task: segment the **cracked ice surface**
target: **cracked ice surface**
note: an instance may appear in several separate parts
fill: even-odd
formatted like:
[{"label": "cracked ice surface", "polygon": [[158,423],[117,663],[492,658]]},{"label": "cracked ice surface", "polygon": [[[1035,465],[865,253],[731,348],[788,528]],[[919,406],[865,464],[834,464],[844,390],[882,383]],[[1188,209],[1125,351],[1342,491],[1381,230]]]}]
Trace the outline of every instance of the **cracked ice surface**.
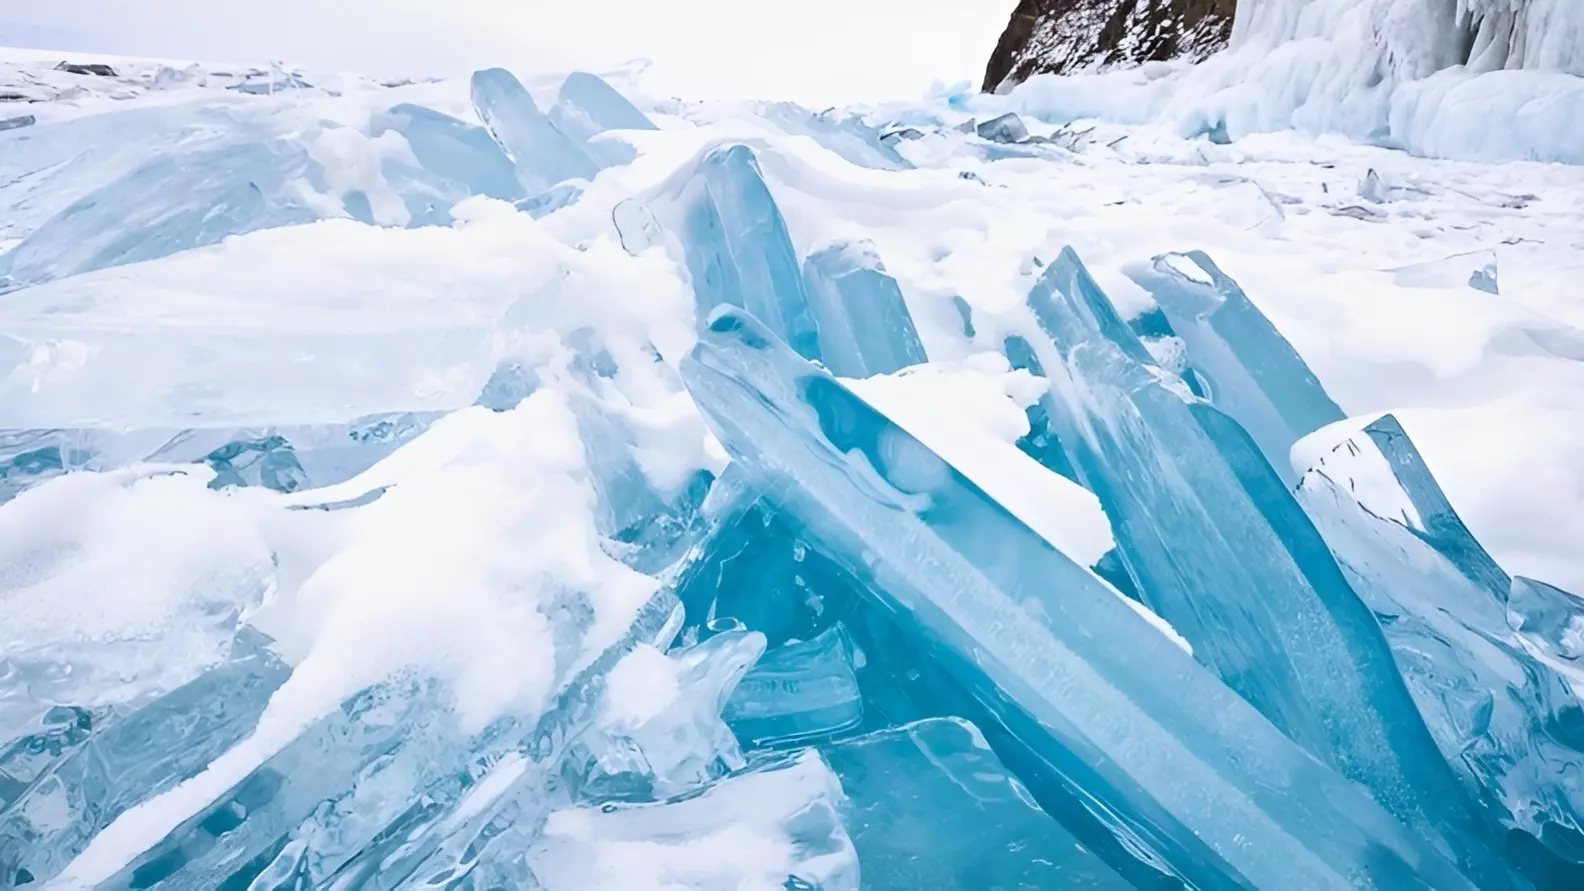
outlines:
[{"label": "cracked ice surface", "polygon": [[[1283,133],[1218,144],[1147,126],[1056,127],[1025,116],[1032,138],[1010,146],[981,140],[949,97],[854,109],[655,100],[633,72],[381,83],[351,75],[128,63],[103,79],[2,63],[0,88],[27,90],[35,123],[0,137],[0,887],[615,887],[916,888],[981,876],[1108,889],[1184,877],[1203,886],[1399,888],[1416,871],[1436,887],[1578,887],[1581,758],[1576,729],[1584,634],[1584,422],[1583,185],[1566,168],[1439,161]],[[1103,468],[1078,447],[1123,407],[1119,381],[1149,410],[1128,415],[1129,459]],[[1079,258],[1108,311],[1102,323],[1060,321]],[[1506,846],[1446,830],[1467,797]],[[1203,597],[1236,590],[1253,618],[1227,622]],[[1187,482],[1117,498],[1120,479]],[[759,323],[789,345],[764,362]],[[1419,761],[1407,782],[1371,758]],[[1308,522],[1275,482],[1297,483]],[[722,306],[739,330],[709,330]]]}]

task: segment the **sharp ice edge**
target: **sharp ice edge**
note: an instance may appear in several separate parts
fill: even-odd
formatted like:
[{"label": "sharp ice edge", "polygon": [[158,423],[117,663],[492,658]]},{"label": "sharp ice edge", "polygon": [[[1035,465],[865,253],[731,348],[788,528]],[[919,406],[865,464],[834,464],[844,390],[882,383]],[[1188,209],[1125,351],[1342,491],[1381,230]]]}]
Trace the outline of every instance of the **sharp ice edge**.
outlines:
[{"label": "sharp ice edge", "polygon": [[[1198,251],[1130,268],[1157,308],[1125,325],[1070,251],[1049,267],[1023,315],[982,314],[957,297],[964,337],[996,337],[1006,352],[962,367],[1036,384],[1041,392],[1012,398],[1027,426],[987,425],[1015,461],[993,473],[877,394],[929,360],[903,292],[870,242],[851,236],[796,242],[751,147],[717,140],[669,181],[615,208],[621,248],[680,259],[693,285],[701,342],[684,364],[688,387],[734,460],[665,457],[690,431],[654,408],[687,400],[672,367],[679,340],[554,316],[591,289],[536,285],[505,306],[506,325],[552,328],[553,343],[467,344],[467,377],[436,412],[366,400],[355,409],[243,427],[197,413],[130,425],[72,417],[0,431],[0,601],[26,632],[0,650],[0,882],[117,887],[628,887],[638,870],[658,881],[844,889],[871,885],[955,882],[967,868],[1015,885],[1117,887],[1178,875],[1194,885],[1521,887],[1503,873],[1514,863],[1547,888],[1578,884],[1576,700],[1584,611],[1571,593],[1503,571],[1474,539],[1393,417],[1349,422],[1241,288]],[[137,109],[111,134],[95,116],[36,125],[0,162],[15,218],[1,222],[0,291],[167,257],[230,257],[226,236],[338,216],[365,226],[467,228],[512,217],[514,246],[547,240],[526,218],[576,229],[569,208],[610,188],[600,169],[635,160],[655,122],[594,74],[571,74],[545,114],[515,77],[497,68],[473,77],[478,126],[417,104],[395,104],[354,127],[192,107]],[[526,478],[491,473],[523,463],[567,477],[547,498],[627,580],[654,597],[607,628],[587,569],[532,575],[537,536],[510,522],[485,564],[543,618],[519,655],[548,662],[547,703],[468,709],[478,683],[442,660],[346,683],[314,718],[285,735],[277,707],[314,683],[302,642],[265,636],[337,550],[426,549],[397,533],[427,490],[520,493]],[[112,270],[6,295],[22,322],[0,338],[0,356],[67,370],[104,345],[56,340],[99,289],[132,280]],[[905,170],[901,132],[782,104],[760,107],[759,117],[863,168]],[[1392,270],[1406,286],[1496,288],[1493,254]],[[1055,530],[1004,489],[1015,479],[1060,483],[1072,530]],[[138,577],[108,529],[178,529]],[[1314,471],[1286,461],[1317,428],[1350,424],[1358,433]],[[1522,835],[1498,866],[1470,801]],[[238,92],[297,95],[317,88],[274,67]],[[388,611],[336,616],[344,641],[384,634]],[[976,127],[988,142],[1046,142],[1006,114]],[[1371,170],[1361,190],[1374,204],[1421,199]],[[983,412],[941,403],[934,423],[978,428]],[[971,143],[982,159],[1039,157],[1039,147]],[[182,147],[151,163],[142,149],[175,131]],[[618,259],[597,240],[574,245],[593,265]],[[489,686],[510,686],[533,672],[513,661]],[[143,820],[176,828],[127,848]],[[460,525],[480,499],[435,508]],[[116,612],[118,601],[161,605],[160,616]],[[1133,597],[1184,625],[1189,643]],[[97,516],[81,535],[60,517]],[[126,161],[96,151],[113,134]]]},{"label": "sharp ice edge", "polygon": [[[1560,861],[1578,861],[1584,841],[1584,796],[1576,785],[1555,779],[1584,771],[1584,751],[1566,727],[1578,707],[1576,685],[1583,680],[1572,662],[1578,650],[1569,629],[1584,627],[1584,603],[1562,591],[1521,578],[1512,579],[1510,595],[1501,572],[1439,496],[1414,485],[1432,481],[1418,461],[1389,464],[1403,475],[1385,478],[1398,490],[1395,502],[1415,505],[1415,517],[1378,513],[1353,490],[1361,456],[1381,456],[1381,439],[1399,456],[1419,457],[1401,427],[1389,415],[1340,445],[1305,474],[1296,493],[1356,589],[1379,616],[1399,667],[1440,748],[1468,786],[1491,804],[1500,822],[1542,839]],[[1558,870],[1552,881],[1570,881],[1562,865],[1542,858],[1542,869]],[[1377,477],[1372,493],[1384,485]]]},{"label": "sharp ice edge", "polygon": [[[900,616],[911,639],[945,659],[960,681],[996,701],[997,716],[1018,725],[1051,771],[1093,801],[1098,815],[1190,879],[1344,888],[1379,866],[1369,862],[1387,850],[1399,876],[1418,875],[1438,887],[1472,887],[1455,869],[1354,786],[1309,757],[1181,651],[1154,633],[1086,571],[1066,559],[923,446],[775,339],[772,333],[739,310],[720,308],[683,369],[691,391],[726,446],[813,540],[861,578],[867,592]],[[1191,716],[1218,715],[1213,725]],[[1228,762],[1212,752],[1236,753]]]},{"label": "sharp ice edge", "polygon": [[[1575,703],[1579,630],[1584,629],[1584,601],[1546,584],[1506,575],[1463,523],[1400,422],[1392,414],[1345,420],[1308,368],[1235,285],[1203,254],[1157,258],[1152,271],[1136,268],[1130,274],[1150,291],[1185,338],[1190,367],[1211,380],[1211,400],[1251,432],[1267,430],[1266,458],[1282,467],[1289,451],[1301,470],[1297,496],[1360,597],[1379,618],[1396,663],[1439,748],[1479,802],[1495,802],[1497,821],[1547,841],[1557,860],[1529,853],[1530,869],[1552,881],[1571,882],[1565,862],[1580,855],[1580,792],[1547,776],[1572,775],[1584,754],[1563,727]],[[1211,326],[1235,305],[1241,325]],[[1272,425],[1277,407],[1287,408],[1292,424]],[[1310,459],[1319,443],[1335,443],[1330,450]],[[1196,269],[1208,278],[1195,288]],[[1337,442],[1337,430],[1354,431]]]}]

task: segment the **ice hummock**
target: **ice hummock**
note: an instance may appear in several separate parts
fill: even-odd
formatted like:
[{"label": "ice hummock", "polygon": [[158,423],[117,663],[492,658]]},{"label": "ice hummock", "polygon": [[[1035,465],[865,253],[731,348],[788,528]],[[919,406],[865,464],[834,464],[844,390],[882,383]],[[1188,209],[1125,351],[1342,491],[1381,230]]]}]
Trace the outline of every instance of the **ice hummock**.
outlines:
[{"label": "ice hummock", "polygon": [[741,310],[719,309],[683,370],[693,394],[730,451],[805,532],[861,578],[867,592],[901,617],[912,643],[941,657],[963,683],[996,703],[998,716],[1020,728],[1054,773],[1095,801],[1110,825],[1191,881],[1244,881],[1275,886],[1352,887],[1353,877],[1383,868],[1439,886],[1470,887],[1454,867],[1352,784],[1314,760],[1123,604],[1087,571],[1069,561],[915,440],[797,355]]}]

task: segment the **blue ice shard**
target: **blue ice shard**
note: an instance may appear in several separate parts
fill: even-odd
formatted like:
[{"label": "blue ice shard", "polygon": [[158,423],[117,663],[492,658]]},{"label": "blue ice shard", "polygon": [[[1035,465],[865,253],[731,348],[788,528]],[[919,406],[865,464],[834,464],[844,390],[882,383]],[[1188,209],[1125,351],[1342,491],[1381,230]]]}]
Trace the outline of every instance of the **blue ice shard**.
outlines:
[{"label": "blue ice shard", "polygon": [[625,97],[597,75],[585,72],[574,72],[565,79],[558,93],[558,100],[549,113],[550,122],[561,132],[577,143],[594,159],[604,166],[614,166],[631,162],[635,156],[631,147],[618,141],[593,139],[599,134],[613,130],[657,130],[656,125]]},{"label": "blue ice shard", "polygon": [[1350,782],[1306,753],[1107,589],[914,438],[783,344],[746,313],[721,308],[682,367],[689,389],[724,445],[759,489],[813,542],[862,582],[866,599],[897,618],[905,645],[927,654],[1015,732],[1049,771],[1117,834],[1199,887],[1355,888],[1364,885],[1473,888],[1447,860]]},{"label": "blue ice shard", "polygon": [[251,732],[271,695],[285,680],[291,670],[265,648],[261,635],[246,631],[240,656],[98,730],[36,778],[13,800],[0,807],[0,886],[25,883],[19,877],[31,876],[33,881],[46,881],[64,868],[97,833],[132,806],[162,793],[198,773],[214,759]]},{"label": "blue ice shard", "polygon": [[15,130],[34,125],[36,122],[36,117],[32,115],[20,115],[22,116],[9,117],[0,119],[0,131]]},{"label": "blue ice shard", "polygon": [[[1578,604],[1548,597],[1549,610],[1531,599],[1539,588],[1514,582],[1512,603],[1464,568],[1426,533],[1405,490],[1398,489],[1379,440],[1366,431],[1340,444],[1305,475],[1296,493],[1356,589],[1380,618],[1402,674],[1443,753],[1501,822],[1539,840],[1559,858],[1584,864],[1584,736],[1579,733],[1580,709],[1562,659],[1550,659],[1548,637],[1565,643],[1565,630],[1579,620],[1563,617]],[[1544,861],[1539,845],[1532,845],[1531,858]],[[1541,863],[1539,872],[1557,872],[1557,865]],[[1530,628],[1538,639],[1522,641]],[[1508,625],[1515,620],[1520,629],[1515,635]],[[1397,441],[1398,455],[1409,446]]]},{"label": "blue ice shard", "polygon": [[471,737],[461,732],[438,684],[428,680],[391,681],[365,689],[307,730],[210,805],[179,826],[100,887],[112,889],[148,888],[165,881],[174,887],[245,887],[266,870],[291,873],[293,859],[305,863],[314,886],[341,872],[362,881],[382,868],[396,881],[412,870],[462,833],[481,828],[476,822],[456,816],[460,807],[479,805],[467,815],[487,820],[499,813],[468,794],[510,758],[533,780],[561,758],[568,744],[593,722],[606,674],[621,657],[638,645],[666,638],[675,631],[678,605],[674,595],[663,589],[643,607],[628,633],[567,681],[543,714],[533,723],[508,714]]},{"label": "blue ice shard", "polygon": [[1131,267],[1127,275],[1151,293],[1170,323],[1171,331],[1185,342],[1188,361],[1211,402],[1234,419],[1248,432],[1277,473],[1290,485],[1298,480],[1290,465],[1289,452],[1299,438],[1346,417],[1294,349],[1233,281],[1202,251],[1156,256],[1151,267]]},{"label": "blue ice shard", "polygon": [[380,124],[402,134],[419,164],[424,171],[459,187],[455,196],[446,195],[453,202],[468,195],[483,195],[514,202],[525,197],[511,160],[485,129],[423,106],[405,103],[390,108]]},{"label": "blue ice shard", "polygon": [[1045,368],[1059,407],[1050,415],[1080,481],[1097,494],[1111,520],[1121,555],[1143,601],[1182,634],[1200,660],[1305,749],[1366,786],[1400,819],[1456,852],[1486,887],[1501,880],[1484,824],[1421,720],[1374,615],[1349,585],[1315,528],[1244,430],[1224,414],[1191,395],[1180,379],[1158,368],[1069,247],[1029,294],[1029,305],[1047,339]]},{"label": "blue ice shard", "polygon": [[[547,891],[579,891],[608,882],[612,866],[619,863],[624,887],[755,888],[819,889],[823,891],[859,891],[860,860],[841,822],[842,790],[838,779],[817,751],[807,749],[725,777],[698,793],[663,802],[563,810],[550,815],[541,848],[532,855],[532,869]],[[786,857],[754,855],[760,851],[786,851]],[[642,849],[642,859],[622,854]]]},{"label": "blue ice shard", "polygon": [[870,126],[856,115],[840,115],[833,111],[815,112],[790,102],[768,104],[760,113],[788,133],[806,136],[855,165],[880,170],[905,170],[914,167],[895,149],[894,142],[882,139],[880,130]]},{"label": "blue ice shard", "polygon": [[928,360],[897,281],[888,275],[870,243],[843,243],[827,247],[810,255],[804,266],[804,280],[818,340],[817,358],[838,377],[858,378],[890,373]]},{"label": "blue ice shard", "polygon": [[818,340],[804,283],[783,218],[763,178],[753,152],[744,145],[735,145],[711,151],[701,161],[697,170],[676,195],[672,227],[681,240],[697,304],[697,314],[701,324],[715,307],[729,304],[747,309],[807,358],[817,356]]},{"label": "blue ice shard", "polygon": [[754,747],[782,746],[835,735],[859,726],[864,717],[862,696],[857,677],[858,650],[846,628],[839,622],[808,641],[791,642],[766,653],[741,681],[722,714],[727,724],[744,744]]},{"label": "blue ice shard", "polygon": [[363,471],[427,429],[440,412],[401,412],[369,415],[341,424],[301,424],[254,428],[223,427],[183,429],[155,428],[116,430],[102,428],[70,428],[23,430],[0,428],[0,505],[31,487],[60,474],[78,470],[109,471],[141,463],[205,463],[217,472],[210,487],[259,486],[285,492],[340,483]]},{"label": "blue ice shard", "polygon": [[1133,887],[1040,809],[1023,786],[998,759],[976,726],[957,718],[935,718],[885,730],[822,747],[822,752],[840,779],[847,801],[842,816],[862,864],[864,887],[873,891],[910,891],[925,888],[1082,889],[1089,891],[1122,891]]},{"label": "blue ice shard", "polygon": [[982,138],[997,143],[1019,143],[1029,138],[1029,132],[1025,124],[1017,114],[1010,112],[977,124],[975,131]]},{"label": "blue ice shard", "polygon": [[1508,601],[1509,621],[1517,632],[1557,658],[1574,664],[1584,660],[1584,599],[1549,584],[1520,576],[1514,576]]},{"label": "blue ice shard", "polygon": [[518,181],[527,195],[537,194],[567,179],[592,179],[599,168],[578,145],[555,128],[514,75],[504,69],[494,68],[474,72],[471,82],[471,96],[476,111],[490,133],[514,165]]},{"label": "blue ice shard", "polygon": [[[1498,601],[1506,598],[1511,584],[1510,578],[1467,527],[1450,502],[1418,450],[1395,416],[1387,414],[1366,425],[1363,432],[1372,448],[1384,461],[1392,479],[1379,481],[1398,491],[1398,509],[1405,524],[1450,561],[1468,578],[1483,587]],[[1360,457],[1363,444],[1355,442],[1348,447]]]},{"label": "blue ice shard", "polygon": [[265,228],[307,222],[319,217],[292,188],[294,181],[315,176],[314,165],[301,147],[286,142],[245,141],[164,154],[66,207],[0,259],[0,275],[8,275],[15,285],[35,284],[87,271],[163,257],[179,251],[214,244],[229,236]]},{"label": "blue ice shard", "polygon": [[[636,650],[627,666],[617,665],[616,672],[667,673],[675,683],[676,697],[656,710],[650,703],[623,703],[615,717],[590,730],[580,741],[583,757],[565,774],[574,778],[579,789],[622,788],[628,800],[651,800],[679,795],[746,766],[739,744],[722,718],[722,710],[747,671],[765,651],[765,639],[762,633],[739,630],[713,636],[698,644],[661,656],[653,650]],[[630,712],[633,708],[643,709],[635,719]],[[664,662],[657,666],[649,654]],[[630,793],[641,789],[642,797]]]}]

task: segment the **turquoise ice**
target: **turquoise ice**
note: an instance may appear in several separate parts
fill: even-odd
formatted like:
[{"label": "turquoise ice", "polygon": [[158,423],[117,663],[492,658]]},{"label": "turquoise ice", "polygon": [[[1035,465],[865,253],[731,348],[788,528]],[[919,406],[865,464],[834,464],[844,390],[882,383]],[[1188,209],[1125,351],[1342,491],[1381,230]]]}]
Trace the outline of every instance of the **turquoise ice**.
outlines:
[{"label": "turquoise ice", "polygon": [[1123,603],[1086,570],[1072,563],[932,452],[776,339],[769,330],[738,309],[719,309],[682,370],[692,393],[731,455],[804,534],[860,579],[867,596],[897,616],[911,645],[924,649],[1018,733],[1063,782],[1078,788],[1115,831],[1200,886],[1337,888],[1422,881],[1439,888],[1473,887],[1449,862],[1355,786],[1302,750]]},{"label": "turquoise ice", "polygon": [[1284,337],[1253,304],[1238,285],[1201,250],[1156,257],[1150,267],[1131,267],[1128,274],[1152,295],[1170,323],[1171,331],[1184,340],[1190,363],[1215,406],[1238,421],[1259,446],[1267,461],[1289,485],[1297,481],[1288,461],[1291,447],[1300,438],[1345,416]]},{"label": "turquoise ice", "polygon": [[835,376],[856,378],[889,373],[928,360],[897,281],[887,274],[872,243],[838,243],[813,253],[804,264],[804,280],[818,340],[818,352],[816,356]]}]

